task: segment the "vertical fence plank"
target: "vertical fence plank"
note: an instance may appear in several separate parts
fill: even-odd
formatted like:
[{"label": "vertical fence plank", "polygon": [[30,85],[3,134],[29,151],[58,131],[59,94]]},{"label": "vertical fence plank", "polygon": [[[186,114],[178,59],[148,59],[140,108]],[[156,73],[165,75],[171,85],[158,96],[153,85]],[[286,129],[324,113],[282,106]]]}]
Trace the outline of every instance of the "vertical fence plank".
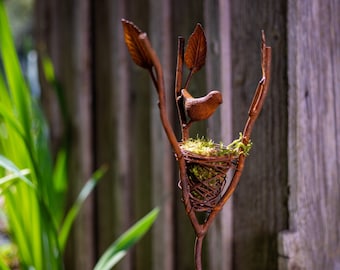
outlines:
[{"label": "vertical fence plank", "polygon": [[290,214],[289,231],[282,233],[280,246],[283,257],[280,264],[280,269],[339,269],[340,265],[340,177],[340,160],[339,156],[340,144],[340,106],[340,39],[338,34],[340,30],[340,6],[339,1],[329,0],[325,1],[288,1],[289,5],[288,27],[289,77],[289,154],[289,184],[290,188],[289,207]]},{"label": "vertical fence plank", "polygon": [[[161,125],[158,104],[158,97],[152,85],[152,101],[151,124],[152,158],[153,202],[163,207],[158,220],[155,225],[153,245],[153,254],[154,258],[153,265],[153,269],[159,269],[170,270],[174,269],[175,258],[174,255],[174,195],[176,179],[174,165],[174,158],[169,143]],[[149,33],[153,46],[157,53],[163,66],[165,87],[166,88],[167,112],[171,120],[174,111],[172,106],[174,97],[173,86],[174,88],[173,78],[175,54],[171,51],[173,39],[171,40],[171,13],[170,1],[154,1],[150,0],[150,26]]]},{"label": "vertical fence plank", "polygon": [[[194,259],[193,255],[194,243],[195,238],[193,229],[189,220],[185,212],[183,203],[180,196],[180,190],[176,187],[177,183],[173,183],[176,188],[174,229],[175,229],[175,269],[177,270],[194,269]],[[179,35],[184,37],[187,45],[189,37],[193,31],[197,23],[201,23],[204,29],[203,1],[197,1],[193,0],[184,2],[180,0],[172,1],[172,24],[173,34],[172,39],[173,51],[174,53],[172,57],[173,61],[176,59],[175,53],[177,48],[177,38]],[[192,77],[189,90],[192,95],[196,97],[203,96],[206,92],[206,85],[205,68],[203,68]],[[198,123],[194,123],[189,134],[195,138],[198,134],[202,136],[206,135],[206,123],[205,121]],[[206,245],[204,245],[204,257],[206,254]],[[178,181],[177,173],[175,180]],[[205,265],[207,260],[203,259]],[[187,72],[186,66],[184,71]],[[172,74],[174,74],[174,70],[173,68]],[[185,75],[182,80],[185,80]],[[178,119],[176,115],[176,121]]]},{"label": "vertical fence plank", "polygon": [[[94,108],[95,138],[95,156],[96,166],[100,166],[104,164],[108,164],[108,171],[101,180],[96,191],[96,220],[97,242],[97,256],[100,256],[105,250],[118,236],[122,231],[128,227],[127,216],[130,210],[125,207],[124,191],[125,185],[120,181],[121,171],[118,149],[118,120],[120,116],[118,104],[120,99],[117,89],[125,89],[121,92],[126,94],[126,86],[128,79],[127,64],[127,56],[123,49],[123,44],[117,43],[117,38],[122,34],[118,24],[113,25],[112,20],[116,21],[118,16],[123,12],[124,7],[119,1],[115,1],[110,5],[110,1],[95,1],[93,13],[94,15],[94,35],[93,39],[94,51],[94,95],[95,104]],[[125,261],[116,267],[119,269],[128,269],[128,262]],[[111,5],[115,6],[115,13],[112,13],[113,9]],[[117,51],[117,54],[112,54],[111,51]],[[122,37],[118,40],[122,41]]]},{"label": "vertical fence plank", "polygon": [[[220,62],[221,82],[221,87],[224,99],[224,101],[221,107],[221,140],[226,143],[233,141],[232,134],[232,80],[231,55],[231,26],[230,1],[219,0],[219,15],[220,19],[219,26],[221,63]],[[232,269],[233,247],[233,196],[226,204],[221,212],[220,223],[220,233],[222,241],[221,244],[222,255],[221,264],[222,265],[221,269]]]},{"label": "vertical fence plank", "polygon": [[[132,6],[128,1],[96,2],[98,8],[98,23],[95,28],[98,38],[95,42],[97,57],[96,79],[97,121],[98,126],[96,146],[98,158],[103,162],[107,162],[110,166],[110,170],[99,186],[97,195],[98,227],[98,243],[101,254],[109,244],[146,213],[151,210],[150,185],[150,170],[149,115],[149,92],[147,76],[142,69],[135,67],[127,51],[122,30],[121,19],[135,17],[136,24],[145,24],[148,5],[145,1],[141,1]],[[137,247],[128,252],[127,256],[115,267],[124,270],[133,269],[149,269],[151,264],[151,242],[150,235],[145,237],[138,243]]]},{"label": "vertical fence plank", "polygon": [[[153,184],[152,179],[152,158],[151,119],[151,94],[154,89],[151,89],[149,75],[147,71],[135,65],[129,55],[128,63],[130,63],[130,74],[131,78],[130,83],[130,96],[131,130],[130,138],[132,165],[131,167],[133,179],[133,188],[131,191],[133,198],[133,208],[134,220],[143,216],[155,206],[152,197]],[[153,260],[152,253],[152,232],[150,232],[136,245],[133,256],[133,270],[152,269]],[[128,4],[126,13],[129,19],[135,22],[142,31],[148,32],[150,20],[149,15],[150,5],[149,1],[132,1]]]},{"label": "vertical fence plank", "polygon": [[[229,1],[221,0],[210,1],[206,0],[204,3],[204,19],[208,50],[206,68],[206,74],[208,91],[215,89],[220,90],[223,96],[223,102],[220,108],[208,122],[208,131],[209,137],[214,139],[216,142],[223,141],[225,145],[231,142],[232,127],[231,118],[232,120],[231,93],[231,70],[230,47],[230,13]],[[231,269],[232,263],[232,197],[226,204],[214,222],[208,233],[207,242],[208,248],[207,255],[209,264],[208,269],[217,269],[222,270],[227,269]]]},{"label": "vertical fence plank", "polygon": [[[67,122],[69,133],[69,179],[69,194],[68,205],[74,202],[81,188],[89,178],[93,169],[92,150],[92,115],[91,70],[91,52],[89,43],[91,26],[90,11],[90,1],[49,1],[48,3],[38,2],[40,12],[38,22],[38,48],[49,55],[55,64],[55,71],[65,98],[67,109]],[[93,212],[93,200],[91,196],[85,204],[73,227],[67,247],[65,259],[67,269],[92,269],[94,262]],[[52,126],[59,123],[51,123],[52,130],[58,130],[59,126]],[[65,31],[65,29],[74,29],[74,31]]]},{"label": "vertical fence plank", "polygon": [[[89,179],[93,171],[92,146],[92,136],[93,132],[92,121],[92,89],[91,50],[88,40],[91,38],[90,1],[75,1],[73,7],[74,15],[74,27],[79,30],[73,35],[72,52],[74,61],[72,82],[72,86],[66,96],[70,113],[71,130],[72,142],[70,152],[69,173],[69,177],[74,182],[70,183],[71,191],[70,196],[72,204],[87,180]],[[94,246],[93,209],[93,196],[91,195],[83,205],[83,210],[79,215],[73,227],[72,235],[75,240],[74,245],[69,251],[74,254],[72,259],[75,264],[74,268],[83,269],[92,269],[94,264],[95,256],[93,246]],[[82,236],[87,235],[87,237]]]},{"label": "vertical fence plank", "polygon": [[238,132],[242,131],[254,91],[261,76],[260,57],[261,28],[265,31],[268,45],[272,46],[273,51],[272,62],[272,77],[268,95],[262,112],[256,124],[252,135],[253,147],[245,164],[245,169],[238,187],[234,195],[234,262],[233,269],[277,269],[278,262],[277,253],[277,233],[287,227],[287,154],[287,107],[286,50],[286,1],[247,1],[231,1],[232,41],[233,111],[233,136],[236,137]]}]

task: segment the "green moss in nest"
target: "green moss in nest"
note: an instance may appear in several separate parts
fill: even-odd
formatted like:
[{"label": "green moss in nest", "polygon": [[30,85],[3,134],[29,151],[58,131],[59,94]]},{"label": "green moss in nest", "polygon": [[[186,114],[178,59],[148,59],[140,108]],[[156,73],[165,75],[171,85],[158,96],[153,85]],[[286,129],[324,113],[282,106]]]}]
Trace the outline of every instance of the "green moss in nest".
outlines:
[{"label": "green moss in nest", "polygon": [[221,142],[218,146],[214,142],[203,137],[195,139],[191,138],[185,141],[181,146],[183,150],[200,155],[205,156],[218,156],[231,155],[238,156],[241,154],[248,155],[252,145],[251,141],[247,144],[243,144],[243,136],[241,132],[238,138],[228,145],[225,145]]}]

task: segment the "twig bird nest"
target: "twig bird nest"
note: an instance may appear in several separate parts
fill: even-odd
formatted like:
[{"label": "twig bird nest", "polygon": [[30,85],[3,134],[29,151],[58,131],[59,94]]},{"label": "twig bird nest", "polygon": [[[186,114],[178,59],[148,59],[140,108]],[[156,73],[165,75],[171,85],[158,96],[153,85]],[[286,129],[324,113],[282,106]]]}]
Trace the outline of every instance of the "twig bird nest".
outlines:
[{"label": "twig bird nest", "polygon": [[226,146],[223,143],[217,144],[210,140],[203,138],[192,139],[191,138],[180,144],[181,149],[186,163],[186,170],[190,192],[190,198],[192,207],[198,212],[209,211],[216,206],[222,194],[226,181],[226,174],[230,168],[237,165],[238,158],[242,154],[246,155],[249,153],[251,146],[251,142],[246,145],[243,142],[243,137],[241,133],[239,138],[235,140],[230,144]]}]

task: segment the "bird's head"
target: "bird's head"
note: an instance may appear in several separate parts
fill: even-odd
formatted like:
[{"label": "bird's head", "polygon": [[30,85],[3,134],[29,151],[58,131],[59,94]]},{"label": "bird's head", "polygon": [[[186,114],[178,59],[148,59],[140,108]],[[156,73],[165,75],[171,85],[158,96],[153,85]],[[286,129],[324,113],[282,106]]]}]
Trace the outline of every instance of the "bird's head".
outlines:
[{"label": "bird's head", "polygon": [[211,104],[222,104],[223,100],[222,95],[219,91],[213,90],[214,91],[210,91],[207,95],[208,96],[206,96],[209,101],[209,104],[211,101]]}]

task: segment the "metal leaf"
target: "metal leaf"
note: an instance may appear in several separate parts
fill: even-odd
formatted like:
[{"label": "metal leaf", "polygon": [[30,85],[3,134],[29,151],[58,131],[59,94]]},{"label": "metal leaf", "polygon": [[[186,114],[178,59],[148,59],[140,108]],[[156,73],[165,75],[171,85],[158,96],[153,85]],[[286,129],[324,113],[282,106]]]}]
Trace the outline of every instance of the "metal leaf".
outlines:
[{"label": "metal leaf", "polygon": [[147,69],[149,69],[153,66],[150,58],[141,41],[139,37],[142,33],[142,32],[138,27],[128,20],[122,19],[123,28],[124,32],[124,38],[129,52],[133,60],[137,65]]},{"label": "metal leaf", "polygon": [[206,53],[207,50],[206,39],[203,28],[200,24],[197,24],[195,28],[188,41],[188,44],[185,53],[184,57],[185,63],[190,70],[192,70],[193,73],[197,71],[203,67],[205,63]]}]

